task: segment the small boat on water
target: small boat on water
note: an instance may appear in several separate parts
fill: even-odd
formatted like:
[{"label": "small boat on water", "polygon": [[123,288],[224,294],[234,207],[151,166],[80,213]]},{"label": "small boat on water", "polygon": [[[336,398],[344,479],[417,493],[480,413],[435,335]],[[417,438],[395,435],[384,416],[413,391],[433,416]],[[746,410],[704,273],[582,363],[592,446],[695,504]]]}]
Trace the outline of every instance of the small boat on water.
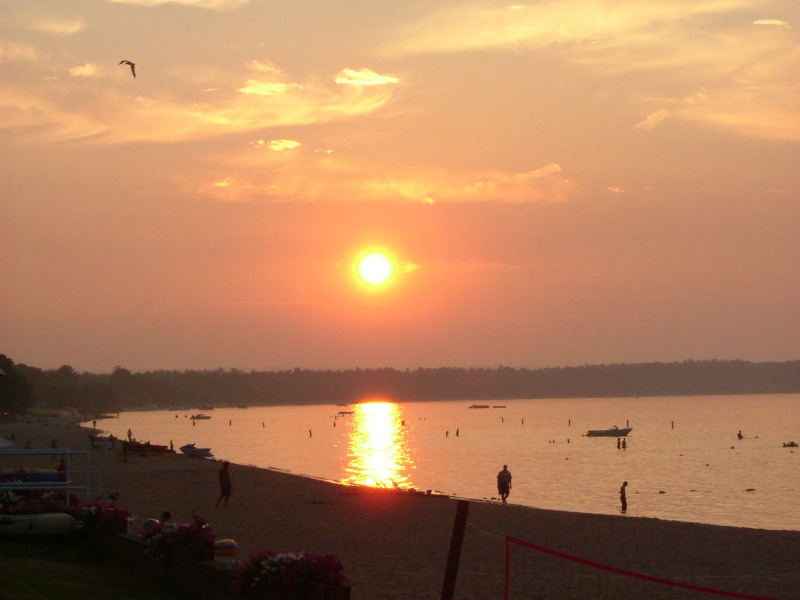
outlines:
[{"label": "small boat on water", "polygon": [[632,431],[632,427],[622,428],[618,428],[615,424],[611,429],[597,430],[589,430],[586,435],[588,437],[625,437]]},{"label": "small boat on water", "polygon": [[471,405],[467,408],[473,409],[477,409],[490,408],[490,405],[478,404],[475,404]]},{"label": "small boat on water", "polygon": [[210,448],[199,448],[193,443],[187,444],[180,447],[181,452],[189,456],[195,457],[208,458],[214,457]]},{"label": "small boat on water", "polygon": [[211,417],[210,416],[199,413],[200,414],[192,415],[189,419],[196,420],[202,420],[211,419]]}]

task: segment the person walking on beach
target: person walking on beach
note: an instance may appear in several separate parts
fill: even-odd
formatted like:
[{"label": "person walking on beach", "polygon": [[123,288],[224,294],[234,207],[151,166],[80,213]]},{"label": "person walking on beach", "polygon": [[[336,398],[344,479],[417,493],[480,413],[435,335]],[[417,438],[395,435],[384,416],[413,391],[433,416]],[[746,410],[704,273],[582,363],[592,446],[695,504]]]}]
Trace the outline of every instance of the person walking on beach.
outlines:
[{"label": "person walking on beach", "polygon": [[510,493],[511,487],[512,475],[508,469],[507,465],[503,465],[503,469],[497,474],[497,488],[503,504],[507,504],[507,498]]},{"label": "person walking on beach", "polygon": [[232,485],[229,470],[229,461],[224,461],[218,475],[219,479],[220,495],[214,507],[218,507],[221,501],[224,501],[223,506],[227,506],[232,490]]},{"label": "person walking on beach", "polygon": [[621,506],[621,513],[625,513],[627,509],[626,488],[629,483],[625,480],[619,490]]}]

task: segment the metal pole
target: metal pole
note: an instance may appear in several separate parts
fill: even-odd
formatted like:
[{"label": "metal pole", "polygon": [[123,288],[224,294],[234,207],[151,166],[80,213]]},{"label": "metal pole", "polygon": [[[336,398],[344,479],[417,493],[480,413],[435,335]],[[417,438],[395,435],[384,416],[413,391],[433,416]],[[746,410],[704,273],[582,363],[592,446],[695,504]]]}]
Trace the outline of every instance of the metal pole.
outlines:
[{"label": "metal pole", "polygon": [[469,506],[469,502],[465,500],[459,500],[457,504],[457,508],[452,535],[445,577],[441,596],[441,600],[453,600],[457,575],[459,564]]}]

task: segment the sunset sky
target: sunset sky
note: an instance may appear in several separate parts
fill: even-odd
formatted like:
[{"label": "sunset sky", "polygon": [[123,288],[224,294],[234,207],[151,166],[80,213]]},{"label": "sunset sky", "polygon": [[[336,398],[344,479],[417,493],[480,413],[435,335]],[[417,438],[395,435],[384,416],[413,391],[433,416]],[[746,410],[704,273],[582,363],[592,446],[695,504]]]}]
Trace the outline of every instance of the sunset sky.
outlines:
[{"label": "sunset sky", "polygon": [[[798,0],[538,0],[517,4],[484,0],[327,1],[279,0],[0,0],[0,351],[16,362],[49,369],[69,364],[79,371],[236,368],[245,370],[458,367],[537,367],[702,359],[787,360],[800,358],[800,6]],[[387,283],[375,285],[359,279],[356,259],[379,250],[394,267]]]}]

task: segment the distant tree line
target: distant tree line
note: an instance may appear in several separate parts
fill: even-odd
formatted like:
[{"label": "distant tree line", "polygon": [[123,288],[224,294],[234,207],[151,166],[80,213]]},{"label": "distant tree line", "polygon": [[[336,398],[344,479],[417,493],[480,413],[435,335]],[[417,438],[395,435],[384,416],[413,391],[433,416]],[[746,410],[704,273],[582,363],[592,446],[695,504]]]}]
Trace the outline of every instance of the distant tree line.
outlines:
[{"label": "distant tree line", "polygon": [[402,401],[444,400],[475,400],[531,398],[609,397],[778,393],[800,393],[800,360],[787,362],[707,361],[596,365],[531,369],[500,366],[495,368],[420,368],[412,370],[381,369],[252,371],[226,370],[132,372],[118,365],[110,374],[78,373],[68,364],[52,371],[17,363],[0,354],[0,367],[6,375],[0,378],[0,412],[21,412],[33,408],[69,408],[88,413],[108,412],[156,406],[164,408],[189,408],[207,405],[216,406],[352,403],[373,397],[382,397]]}]

